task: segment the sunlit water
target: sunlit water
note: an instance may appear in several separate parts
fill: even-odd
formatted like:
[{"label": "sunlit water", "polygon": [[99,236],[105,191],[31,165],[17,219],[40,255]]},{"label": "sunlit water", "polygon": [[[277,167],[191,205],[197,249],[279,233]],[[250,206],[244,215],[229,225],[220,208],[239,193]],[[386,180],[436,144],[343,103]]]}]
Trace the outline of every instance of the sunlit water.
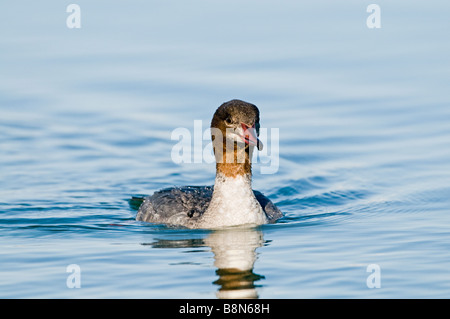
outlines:
[{"label": "sunlit water", "polygon": [[[356,1],[322,1],[318,3],[257,1],[244,4],[237,1],[158,2],[76,1],[81,7],[82,29],[66,28],[66,4],[56,1],[14,2],[2,5],[0,49],[0,297],[7,298],[335,298],[450,297],[450,59],[449,24],[450,5],[444,1],[401,3],[380,0],[382,29],[367,29],[367,4]],[[194,128],[194,120],[202,120],[205,130],[216,107],[235,97],[257,104],[261,112],[261,126],[280,129],[279,168],[275,174],[261,174],[261,162],[254,166],[254,187],[269,196],[286,215],[278,223],[255,228],[217,231],[180,229],[135,222],[136,208],[129,199],[172,185],[211,185],[214,180],[214,164],[175,164],[171,158],[171,132],[178,127]],[[81,288],[68,288],[66,266],[76,263],[81,269]],[[380,288],[368,288],[368,265],[379,265]]]}]

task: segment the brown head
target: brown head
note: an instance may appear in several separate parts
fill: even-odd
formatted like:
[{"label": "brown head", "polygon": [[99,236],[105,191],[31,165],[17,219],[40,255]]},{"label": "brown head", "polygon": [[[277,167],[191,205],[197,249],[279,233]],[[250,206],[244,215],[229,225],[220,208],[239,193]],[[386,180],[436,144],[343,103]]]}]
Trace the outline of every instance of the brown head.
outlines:
[{"label": "brown head", "polygon": [[223,103],[215,112],[211,123],[211,131],[214,151],[217,164],[217,171],[229,177],[234,177],[237,175],[251,174],[251,158],[253,150],[255,146],[260,150],[264,147],[258,138],[260,125],[259,120],[259,110],[255,105],[239,100],[233,100]]}]

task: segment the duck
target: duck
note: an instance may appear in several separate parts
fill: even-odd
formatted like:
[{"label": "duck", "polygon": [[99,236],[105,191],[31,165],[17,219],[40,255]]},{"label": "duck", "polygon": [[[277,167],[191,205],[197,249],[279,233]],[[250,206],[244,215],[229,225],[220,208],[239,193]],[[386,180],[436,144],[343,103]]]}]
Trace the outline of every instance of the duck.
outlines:
[{"label": "duck", "polygon": [[143,199],[136,216],[137,221],[184,227],[192,229],[214,229],[237,226],[256,226],[275,222],[284,215],[270,199],[258,191],[252,189],[252,165],[251,160],[254,149],[263,150],[263,145],[259,138],[260,124],[260,113],[258,108],[253,104],[238,99],[234,99],[220,105],[214,113],[211,123],[211,136],[214,155],[216,162],[216,174],[213,186],[181,186],[165,188]]}]

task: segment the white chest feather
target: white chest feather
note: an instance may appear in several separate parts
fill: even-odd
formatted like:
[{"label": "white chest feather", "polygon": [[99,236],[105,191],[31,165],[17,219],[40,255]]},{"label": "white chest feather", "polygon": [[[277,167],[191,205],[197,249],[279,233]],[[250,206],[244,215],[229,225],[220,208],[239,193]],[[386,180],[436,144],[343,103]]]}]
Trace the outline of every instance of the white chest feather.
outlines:
[{"label": "white chest feather", "polygon": [[255,224],[259,225],[267,222],[266,216],[254,195],[251,185],[251,181],[249,177],[245,176],[238,176],[234,178],[230,177],[217,176],[215,181],[214,192],[211,202],[203,217],[203,226],[208,227],[221,227],[248,224]]}]

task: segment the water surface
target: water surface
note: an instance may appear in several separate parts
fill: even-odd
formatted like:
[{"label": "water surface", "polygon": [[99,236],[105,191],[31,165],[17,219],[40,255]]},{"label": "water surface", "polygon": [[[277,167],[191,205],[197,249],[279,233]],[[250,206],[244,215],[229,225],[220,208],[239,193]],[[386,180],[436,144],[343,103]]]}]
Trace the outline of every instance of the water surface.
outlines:
[{"label": "water surface", "polygon": [[[315,3],[252,1],[245,5],[236,1],[155,2],[77,1],[81,9],[82,29],[67,29],[65,4],[49,0],[36,3],[21,1],[5,4],[0,25],[0,180],[0,296],[4,298],[386,298],[447,298],[450,294],[450,210],[450,81],[449,3],[442,1],[407,3],[380,1],[382,29],[368,29],[366,6],[359,1],[323,1]],[[275,174],[260,174],[261,162],[254,166],[254,187],[267,195],[286,215],[276,224],[254,228],[217,231],[176,229],[134,221],[136,210],[128,200],[173,185],[211,185],[214,180],[214,164],[175,164],[171,159],[171,132],[178,127],[193,128],[195,119],[208,123],[216,107],[236,97],[258,105],[263,127],[280,129],[279,169]],[[73,264],[81,266],[81,288],[68,288],[66,266]],[[381,287],[369,289],[367,265],[378,264],[381,270]]]}]

